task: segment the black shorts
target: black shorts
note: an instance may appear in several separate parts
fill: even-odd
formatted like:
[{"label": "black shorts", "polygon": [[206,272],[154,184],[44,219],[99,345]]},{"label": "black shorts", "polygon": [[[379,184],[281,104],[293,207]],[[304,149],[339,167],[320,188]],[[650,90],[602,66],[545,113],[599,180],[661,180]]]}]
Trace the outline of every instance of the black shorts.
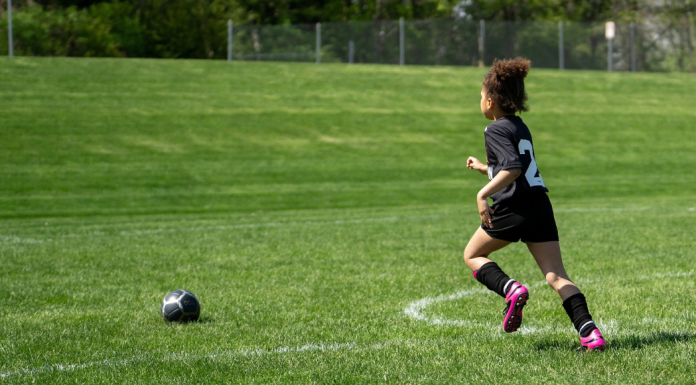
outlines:
[{"label": "black shorts", "polygon": [[491,237],[502,240],[512,242],[522,241],[536,243],[554,241],[559,241],[558,232],[551,203],[546,193],[534,193],[511,202],[504,202],[500,204],[496,204],[491,207],[494,212],[491,216],[492,222],[492,229],[481,224],[481,228]]}]

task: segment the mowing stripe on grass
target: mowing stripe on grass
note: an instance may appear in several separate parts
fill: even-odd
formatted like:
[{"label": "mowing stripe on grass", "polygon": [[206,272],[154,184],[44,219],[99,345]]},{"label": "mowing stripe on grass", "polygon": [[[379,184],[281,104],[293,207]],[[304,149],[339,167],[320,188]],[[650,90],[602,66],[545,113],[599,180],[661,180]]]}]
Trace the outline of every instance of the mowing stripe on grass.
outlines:
[{"label": "mowing stripe on grass", "polygon": [[115,233],[110,233],[102,231],[92,231],[81,234],[60,234],[53,238],[48,238],[40,240],[10,236],[0,235],[0,242],[5,243],[39,243],[55,241],[58,238],[69,238],[96,237],[116,235],[125,236],[135,236],[165,233],[185,232],[192,232],[257,228],[266,228],[300,226],[319,226],[353,224],[406,221],[411,220],[440,218],[443,215],[423,215],[421,216],[395,217],[369,218],[350,220],[320,221],[271,222],[230,225],[207,226],[187,227],[159,228],[144,230],[125,230]]},{"label": "mowing stripe on grass", "polygon": [[[430,215],[377,217],[358,219],[348,219],[328,221],[308,221],[274,222],[257,223],[226,225],[161,228],[142,230],[122,230],[114,234],[123,236],[135,236],[166,233],[185,232],[192,232],[241,229],[266,228],[301,226],[325,226],[351,224],[407,221],[423,219],[436,219],[446,216],[446,214],[434,214]],[[81,234],[70,233],[66,234],[59,234],[54,238],[39,239],[25,238],[9,235],[0,235],[0,243],[25,243],[29,244],[55,241],[58,238],[68,238],[97,237],[115,235],[112,233],[101,231],[91,231]],[[556,208],[554,212],[627,212],[644,211],[650,209],[650,206],[615,208],[606,207],[584,208]]]},{"label": "mowing stripe on grass", "polygon": [[395,222],[411,220],[440,218],[442,215],[423,215],[421,216],[395,217],[369,218],[350,220],[320,221],[309,221],[254,223],[250,224],[230,225],[208,226],[180,228],[141,230],[121,231],[118,235],[127,236],[153,234],[167,232],[191,232],[215,230],[224,230],[250,228],[277,227],[302,226],[320,226],[333,225],[354,224],[380,222]]}]

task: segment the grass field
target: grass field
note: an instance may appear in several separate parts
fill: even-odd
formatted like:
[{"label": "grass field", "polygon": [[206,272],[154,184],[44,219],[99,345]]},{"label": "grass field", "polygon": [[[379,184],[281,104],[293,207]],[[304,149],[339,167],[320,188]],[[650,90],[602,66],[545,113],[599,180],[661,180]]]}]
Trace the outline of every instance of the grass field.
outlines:
[{"label": "grass field", "polygon": [[[474,197],[487,178],[464,167],[467,155],[484,158],[483,129],[487,123],[477,108],[483,70],[471,68],[363,66],[195,61],[18,58],[0,60],[0,280],[0,380],[4,383],[551,383],[696,383],[696,275],[696,129],[696,77],[683,74],[642,74],[533,70],[527,80],[531,111],[523,116],[533,132],[538,163],[554,205],[567,269],[583,291],[610,345],[603,354],[577,354],[578,339],[559,302],[523,245],[517,244],[492,255],[505,271],[531,288],[522,331],[508,336],[501,329],[503,301],[475,281],[461,259],[463,248],[479,222]],[[159,315],[159,303],[167,292],[181,287],[196,293],[202,304],[202,321],[184,325],[164,324]]]}]

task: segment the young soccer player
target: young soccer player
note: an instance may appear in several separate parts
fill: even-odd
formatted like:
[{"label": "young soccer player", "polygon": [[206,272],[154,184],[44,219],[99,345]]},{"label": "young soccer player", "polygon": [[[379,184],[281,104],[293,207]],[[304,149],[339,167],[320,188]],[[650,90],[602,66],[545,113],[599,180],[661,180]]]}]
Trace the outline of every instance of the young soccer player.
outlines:
[{"label": "young soccer player", "polygon": [[[524,81],[530,66],[530,61],[519,57],[511,60],[496,60],[484,78],[480,105],[483,115],[494,122],[487,126],[484,133],[487,158],[487,165],[472,156],[467,159],[467,167],[488,175],[490,181],[477,194],[478,209],[482,223],[470,240],[464,252],[464,260],[473,273],[473,277],[506,300],[503,327],[507,333],[515,332],[521,325],[524,307],[530,297],[527,288],[505,274],[497,264],[488,258],[491,253],[519,240],[525,243],[548,282],[563,300],[562,305],[580,336],[581,345],[579,349],[604,350],[606,343],[592,319],[584,296],[568,276],[562,262],[558,233],[548,192],[536,163],[532,137],[528,128],[516,113],[528,110]],[[493,205],[489,207],[488,197],[492,197]]]}]

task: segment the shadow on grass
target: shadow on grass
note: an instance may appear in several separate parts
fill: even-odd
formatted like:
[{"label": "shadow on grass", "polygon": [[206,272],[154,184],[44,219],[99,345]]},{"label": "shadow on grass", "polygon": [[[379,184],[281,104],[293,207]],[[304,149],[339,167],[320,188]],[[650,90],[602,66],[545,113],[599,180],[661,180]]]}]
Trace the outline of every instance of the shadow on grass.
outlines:
[{"label": "shadow on grass", "polygon": [[688,342],[696,339],[696,333],[672,332],[654,332],[647,335],[626,335],[614,338],[610,338],[608,341],[608,348],[615,349],[621,349],[636,350],[655,345],[666,344],[673,344],[681,342]]},{"label": "shadow on grass", "polygon": [[[682,343],[696,340],[696,333],[674,332],[654,332],[647,335],[626,335],[615,337],[610,335],[606,336],[607,340],[607,350],[616,350],[620,349],[631,350],[638,350],[647,347],[656,345]],[[577,349],[579,346],[579,340],[568,341],[567,339],[547,339],[536,344],[537,350],[560,350]]]},{"label": "shadow on grass", "polygon": [[164,323],[173,326],[183,326],[201,324],[208,324],[216,322],[212,319],[207,317],[201,317],[197,320],[193,321],[178,321],[170,322],[164,321]]}]

